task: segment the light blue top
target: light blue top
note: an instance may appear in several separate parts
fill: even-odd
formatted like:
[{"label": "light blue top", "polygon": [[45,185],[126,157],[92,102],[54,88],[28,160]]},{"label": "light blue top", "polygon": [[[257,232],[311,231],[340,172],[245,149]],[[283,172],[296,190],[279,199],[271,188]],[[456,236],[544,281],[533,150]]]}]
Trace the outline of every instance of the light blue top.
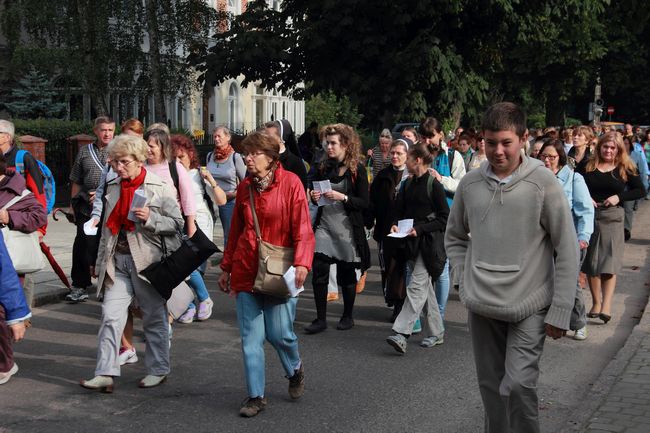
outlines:
[{"label": "light blue top", "polygon": [[648,177],[648,165],[645,159],[645,153],[637,148],[636,144],[634,149],[631,153],[630,156],[636,165],[642,182],[647,193],[649,184]]},{"label": "light blue top", "polygon": [[568,165],[566,165],[555,175],[562,187],[572,213],[578,240],[588,242],[594,229],[594,216],[595,212],[592,199],[583,177],[578,173],[574,172]]}]

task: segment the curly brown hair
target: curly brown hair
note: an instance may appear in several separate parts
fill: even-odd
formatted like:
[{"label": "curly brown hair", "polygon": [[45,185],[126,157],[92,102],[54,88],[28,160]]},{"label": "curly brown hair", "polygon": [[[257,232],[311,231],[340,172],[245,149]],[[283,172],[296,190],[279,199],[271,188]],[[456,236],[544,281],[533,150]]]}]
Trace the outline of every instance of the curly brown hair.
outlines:
[{"label": "curly brown hair", "polygon": [[[359,136],[351,126],[341,123],[325,125],[321,130],[320,136],[325,137],[338,134],[340,142],[346,153],[343,162],[353,176],[356,176],[357,168],[359,164],[361,156],[361,141]],[[325,169],[325,163],[327,160],[326,158],[321,164],[320,168],[322,173]]]}]

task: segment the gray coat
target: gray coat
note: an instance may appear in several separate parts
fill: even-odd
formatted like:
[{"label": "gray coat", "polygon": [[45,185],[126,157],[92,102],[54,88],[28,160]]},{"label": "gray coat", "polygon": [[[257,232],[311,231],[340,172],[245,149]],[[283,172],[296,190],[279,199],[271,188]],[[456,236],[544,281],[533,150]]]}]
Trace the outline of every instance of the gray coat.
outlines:
[{"label": "gray coat", "polygon": [[[165,236],[166,245],[169,252],[176,250],[180,245],[180,238],[178,234],[183,230],[184,222],[174,189],[166,184],[162,179],[151,172],[147,172],[143,183],[139,189],[145,192],[150,213],[147,223],[135,222],[135,231],[126,233],[132,257],[139,273],[151,264],[160,260],[162,256],[161,242],[160,235]],[[108,182],[106,196],[106,210],[104,219],[101,223],[102,231],[97,260],[98,290],[98,295],[113,285],[115,275],[114,256],[118,235],[113,235],[106,225],[109,216],[113,210],[120,196],[120,177]],[[140,274],[140,278],[147,281],[145,277]]]}]

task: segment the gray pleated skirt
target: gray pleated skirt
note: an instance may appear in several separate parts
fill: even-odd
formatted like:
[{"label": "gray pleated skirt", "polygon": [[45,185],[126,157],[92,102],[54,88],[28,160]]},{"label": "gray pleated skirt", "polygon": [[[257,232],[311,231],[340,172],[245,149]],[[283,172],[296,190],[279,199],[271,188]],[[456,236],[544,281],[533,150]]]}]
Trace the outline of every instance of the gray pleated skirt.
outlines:
[{"label": "gray pleated skirt", "polygon": [[590,276],[597,276],[600,274],[618,274],[622,266],[624,253],[624,209],[621,207],[611,207],[607,208],[597,208],[595,215],[594,231],[591,237],[585,260],[582,267],[582,271]]}]

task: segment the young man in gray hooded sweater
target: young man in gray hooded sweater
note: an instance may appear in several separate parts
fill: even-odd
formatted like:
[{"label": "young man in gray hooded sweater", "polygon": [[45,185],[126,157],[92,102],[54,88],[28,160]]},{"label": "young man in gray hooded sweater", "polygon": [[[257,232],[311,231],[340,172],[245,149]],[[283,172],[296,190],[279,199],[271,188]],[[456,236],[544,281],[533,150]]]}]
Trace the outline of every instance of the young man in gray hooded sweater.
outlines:
[{"label": "young man in gray hooded sweater", "polygon": [[527,138],[525,114],[516,104],[505,102],[491,106],[481,119],[487,159],[479,169],[468,173],[459,184],[446,228],[445,244],[451,267],[452,282],[459,286],[461,299],[469,311],[468,318],[480,391],[485,409],[485,432],[539,432],[537,386],[540,359],[546,337],[561,338],[569,328],[578,271],[578,245],[571,214],[561,188],[552,174],[540,161],[527,157],[522,150]]}]

